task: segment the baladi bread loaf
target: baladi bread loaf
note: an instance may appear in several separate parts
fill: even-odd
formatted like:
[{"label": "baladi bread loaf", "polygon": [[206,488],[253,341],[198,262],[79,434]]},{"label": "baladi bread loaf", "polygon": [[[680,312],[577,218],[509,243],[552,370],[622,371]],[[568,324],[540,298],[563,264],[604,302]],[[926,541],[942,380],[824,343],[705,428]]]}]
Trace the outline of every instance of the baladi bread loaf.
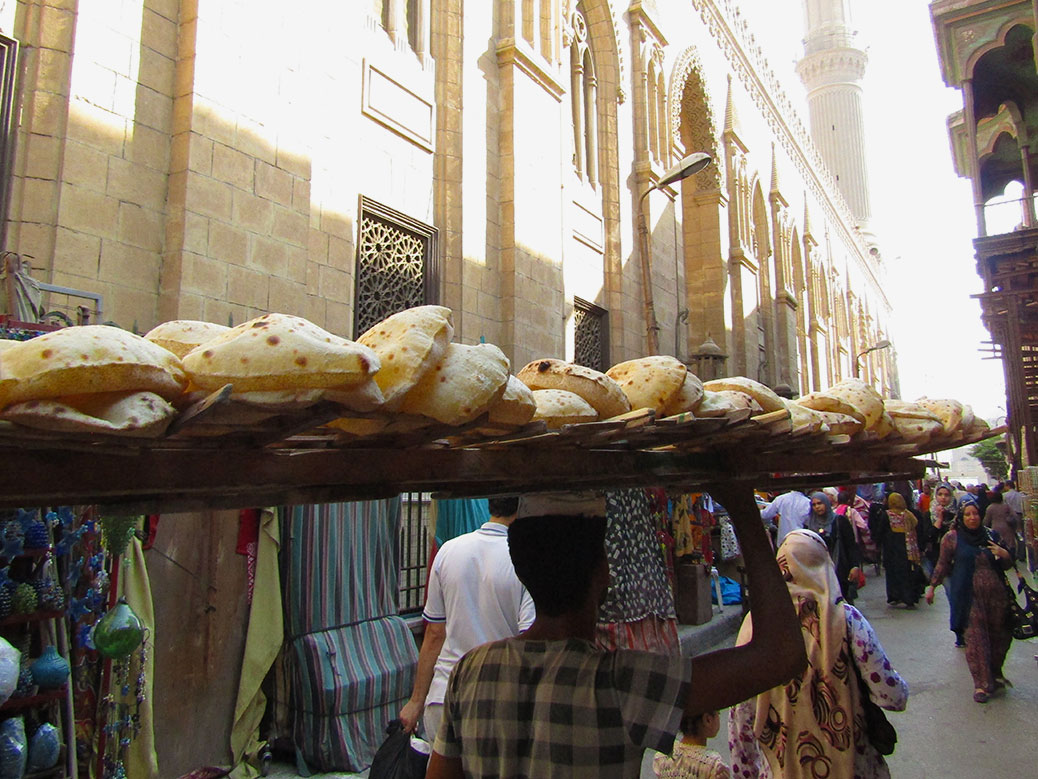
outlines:
[{"label": "baladi bread loaf", "polygon": [[372,327],[357,339],[359,343],[373,350],[379,358],[381,367],[374,378],[384,398],[384,408],[388,411],[396,410],[405,395],[442,357],[454,334],[451,309],[441,306],[428,305],[411,308],[392,315]]},{"label": "baladi bread loaf", "polygon": [[61,399],[37,399],[10,404],[0,415],[0,419],[37,429],[66,433],[104,434],[148,438],[161,436],[176,415],[175,409],[160,396],[152,392],[130,392],[100,393],[65,397]]},{"label": "baladi bread loaf", "polygon": [[791,435],[795,436],[800,435],[828,432],[828,426],[823,415],[819,412],[800,405],[787,399],[784,404],[789,413],[792,426]]},{"label": "baladi bread loaf", "polygon": [[870,385],[860,379],[850,378],[842,381],[825,390],[820,394],[842,400],[861,411],[864,416],[863,422],[865,430],[873,430],[879,423],[884,410],[884,404],[882,396]]},{"label": "baladi bread loaf", "polygon": [[103,324],[63,328],[17,344],[0,353],[0,408],[20,401],[104,392],[141,391],[153,392],[167,400],[176,399],[183,391],[187,382],[182,362],[171,352],[127,331]]},{"label": "baladi bread loaf", "polygon": [[588,367],[556,359],[541,359],[531,361],[517,374],[517,378],[532,390],[549,389],[563,389],[579,395],[595,409],[602,420],[623,414],[631,410],[630,402],[617,382],[607,375]]},{"label": "baladi bread loaf", "polygon": [[961,431],[963,415],[963,403],[953,399],[942,399],[920,398],[915,402],[932,412],[941,420],[944,430],[944,435],[949,436],[954,435]]},{"label": "baladi bread loaf", "polygon": [[580,396],[575,393],[566,390],[550,389],[532,391],[536,404],[536,412],[533,419],[544,421],[549,429],[558,429],[565,425],[592,422],[598,420],[598,414],[590,404]]},{"label": "baladi bread loaf", "polygon": [[158,325],[143,336],[147,340],[172,352],[182,359],[189,352],[199,346],[228,331],[230,327],[197,320],[173,320]]},{"label": "baladi bread loaf", "polygon": [[854,417],[864,425],[866,415],[861,409],[846,399],[830,395],[824,392],[816,392],[801,396],[793,402],[819,412],[838,413]]},{"label": "baladi bread loaf", "polygon": [[468,423],[486,412],[504,393],[509,377],[509,361],[497,346],[490,344],[467,345],[451,343],[441,358],[402,399],[399,409],[402,413],[426,416],[448,425],[460,425]]},{"label": "baladi bread loaf", "polygon": [[673,395],[666,405],[663,412],[666,417],[682,413],[694,412],[695,407],[701,402],[705,391],[702,381],[691,371],[686,370],[685,379],[679,391]]},{"label": "baladi bread loaf", "polygon": [[350,387],[371,381],[381,364],[372,349],[332,334],[303,318],[282,314],[267,314],[237,326],[189,352],[182,360],[193,384],[205,390],[213,391],[229,383],[238,392]]},{"label": "baladi bread loaf", "polygon": [[299,411],[325,401],[335,402],[353,411],[368,412],[379,409],[382,405],[382,396],[376,384],[372,380],[358,385],[332,389],[294,389],[232,393],[231,398],[233,402],[277,413]]},{"label": "baladi bread loaf", "polygon": [[619,363],[611,367],[605,374],[617,382],[628,399],[632,409],[651,408],[659,415],[663,415],[666,407],[671,400],[682,388],[687,370],[684,364],[675,358],[664,355],[653,355]]},{"label": "baladi bread loaf", "polygon": [[943,424],[938,420],[919,417],[899,416],[892,416],[893,421],[898,434],[906,443],[915,444],[922,444],[928,442],[935,436],[943,435]]},{"label": "baladi bread loaf", "polygon": [[491,405],[488,411],[488,421],[496,424],[522,426],[531,421],[536,411],[537,405],[532,390],[515,376],[509,376],[504,392],[498,400]]},{"label": "baladi bread loaf", "polygon": [[755,400],[763,412],[769,413],[776,411],[785,410],[786,406],[782,398],[764,384],[745,377],[731,377],[708,381],[703,384],[704,388],[713,392],[728,391],[736,391],[748,395]]},{"label": "baladi bread loaf", "polygon": [[6,351],[22,342],[22,341],[6,339],[0,339],[0,352]]},{"label": "baladi bread loaf", "polygon": [[885,409],[890,416],[894,418],[909,418],[924,419],[932,421],[940,421],[939,417],[927,408],[915,402],[907,401],[896,399],[889,399],[885,401]]},{"label": "baladi bread loaf", "polygon": [[731,393],[723,393],[704,390],[703,397],[693,410],[695,417],[712,418],[723,417],[738,410],[738,406],[733,401]]},{"label": "baladi bread loaf", "polygon": [[829,433],[833,435],[855,435],[863,429],[863,422],[850,415],[839,412],[825,411],[818,411],[822,416],[829,429]]}]

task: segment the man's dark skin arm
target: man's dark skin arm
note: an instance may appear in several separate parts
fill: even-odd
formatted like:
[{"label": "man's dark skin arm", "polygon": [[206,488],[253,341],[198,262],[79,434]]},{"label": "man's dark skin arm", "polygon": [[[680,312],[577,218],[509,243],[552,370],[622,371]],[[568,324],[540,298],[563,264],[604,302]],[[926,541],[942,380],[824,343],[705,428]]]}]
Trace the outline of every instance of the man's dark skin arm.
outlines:
[{"label": "man's dark skin arm", "polygon": [[799,622],[785,582],[777,565],[750,486],[737,483],[712,486],[707,492],[727,509],[739,540],[748,577],[748,588],[752,596],[753,636],[747,645],[717,651],[693,658],[691,689],[684,710],[692,715],[726,708],[786,682],[802,673],[808,664]]}]

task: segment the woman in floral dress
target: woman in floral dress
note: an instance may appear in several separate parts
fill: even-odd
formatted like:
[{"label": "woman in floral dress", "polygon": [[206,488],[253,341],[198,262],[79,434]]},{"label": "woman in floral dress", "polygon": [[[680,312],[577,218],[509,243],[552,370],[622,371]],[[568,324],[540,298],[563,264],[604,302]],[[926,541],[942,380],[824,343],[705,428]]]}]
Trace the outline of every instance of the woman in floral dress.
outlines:
[{"label": "woman in floral dress", "polygon": [[[824,541],[809,529],[790,532],[778,550],[777,560],[799,615],[810,666],[801,677],[733,707],[730,717],[729,734],[733,776],[795,779],[821,777],[867,779],[884,779],[890,776],[885,760],[867,740],[861,689],[852,664],[857,667],[871,700],[886,710],[904,710],[908,694],[907,683],[893,670],[873,629],[857,609],[841,600],[840,589]],[[745,644],[752,635],[752,613],[743,623],[736,644]]]},{"label": "woman in floral dress", "polygon": [[974,501],[964,503],[954,528],[945,535],[941,543],[939,559],[926,594],[926,602],[932,605],[935,587],[948,577],[952,608],[951,625],[956,634],[964,634],[967,663],[975,685],[974,701],[985,703],[996,690],[1004,688],[1008,683],[1002,674],[1002,666],[1012,639],[1007,623],[1008,597],[1002,579],[1003,573],[1012,563],[1012,556],[1001,544],[997,534],[982,526],[979,508]]}]

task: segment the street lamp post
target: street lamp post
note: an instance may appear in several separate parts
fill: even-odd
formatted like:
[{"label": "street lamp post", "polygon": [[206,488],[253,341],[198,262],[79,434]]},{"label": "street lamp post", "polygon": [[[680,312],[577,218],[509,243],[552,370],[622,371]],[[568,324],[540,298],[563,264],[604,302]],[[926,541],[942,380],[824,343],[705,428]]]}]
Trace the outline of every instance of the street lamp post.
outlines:
[{"label": "street lamp post", "polygon": [[702,170],[713,161],[707,153],[697,152],[686,157],[669,170],[640,196],[637,207],[643,296],[643,309],[646,326],[647,348],[648,354],[653,355],[659,353],[658,338],[659,326],[656,319],[651,282],[651,258],[647,222],[644,211],[644,200],[651,192],[684,179]]},{"label": "street lamp post", "polygon": [[879,341],[875,344],[859,353],[855,356],[853,366],[853,374],[854,378],[859,378],[860,370],[860,358],[871,352],[888,348],[892,346],[892,342],[886,339],[884,339]]}]

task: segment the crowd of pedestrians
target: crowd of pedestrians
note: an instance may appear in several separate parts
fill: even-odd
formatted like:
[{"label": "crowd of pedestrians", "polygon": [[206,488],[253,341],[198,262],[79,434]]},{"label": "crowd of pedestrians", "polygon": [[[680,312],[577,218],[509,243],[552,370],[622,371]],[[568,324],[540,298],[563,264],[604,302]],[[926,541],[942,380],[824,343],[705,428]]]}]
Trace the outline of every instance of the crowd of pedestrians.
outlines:
[{"label": "crowd of pedestrians", "polygon": [[[609,523],[628,528],[631,515],[646,511],[614,500],[569,511],[556,498],[528,499],[517,521],[515,500],[500,509],[499,526],[481,528],[499,554],[500,583],[473,572],[484,552],[467,541],[445,545],[429,586],[439,596],[426,605],[426,619],[432,626],[411,699],[400,715],[406,729],[414,731],[425,714],[425,733],[434,743],[428,776],[515,775],[630,775],[646,748],[659,751],[651,765],[656,776],[725,779],[729,777],[890,777],[883,755],[889,753],[873,731],[876,710],[904,710],[909,686],[893,667],[868,619],[853,605],[859,589],[884,569],[887,608],[914,610],[922,598],[930,605],[942,584],[950,605],[950,627],[975,683],[974,700],[983,704],[1010,684],[1001,670],[1011,639],[1006,623],[1008,602],[1002,577],[1019,554],[1022,498],[1011,483],[968,489],[950,483],[892,483],[779,494],[762,506],[727,488],[719,496],[739,534],[753,605],[740,630],[736,648],[685,660],[658,642],[644,641],[645,627],[628,616],[603,635],[603,604],[624,563],[611,549]],[[726,706],[731,765],[706,743],[720,731]],[[488,634],[484,625],[487,599],[504,618]],[[625,536],[619,546],[660,546]],[[758,510],[771,534],[771,549],[756,520]],[[500,558],[506,536],[511,566]],[[618,640],[629,633],[636,624],[638,641]],[[645,580],[647,572],[638,566],[632,582]]]}]

